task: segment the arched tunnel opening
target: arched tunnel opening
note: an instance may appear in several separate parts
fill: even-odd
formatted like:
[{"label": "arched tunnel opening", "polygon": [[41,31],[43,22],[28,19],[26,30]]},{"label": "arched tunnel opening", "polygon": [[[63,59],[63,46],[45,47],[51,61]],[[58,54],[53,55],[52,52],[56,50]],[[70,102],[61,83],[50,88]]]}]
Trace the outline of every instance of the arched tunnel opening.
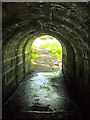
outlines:
[{"label": "arched tunnel opening", "polygon": [[62,67],[62,46],[59,41],[55,38],[51,36],[47,35],[43,35],[45,36],[41,36],[36,39],[33,43],[31,47],[31,52],[32,50],[31,57],[31,67],[33,71],[37,71],[35,70],[40,71],[61,71]]},{"label": "arched tunnel opening", "polygon": [[[87,119],[90,117],[89,115],[90,105],[89,101],[90,97],[90,55],[90,41],[88,40],[89,32],[88,28],[90,24],[89,19],[90,21],[90,15],[89,17],[88,12],[90,5],[88,2],[84,3],[59,3],[55,2],[47,3],[49,2],[43,3],[38,3],[40,2],[35,3],[31,2],[19,3],[14,3],[2,3],[2,62],[2,100],[3,104],[2,109],[2,119],[11,119],[16,118],[28,119],[26,118],[33,119],[46,119],[67,120],[69,119],[74,120]],[[58,72],[52,71],[48,73],[47,71],[42,72],[42,71],[34,73],[32,69],[32,45],[36,38],[47,35],[54,37],[61,43],[62,47],[62,73]],[[38,65],[35,70],[39,68]]]}]

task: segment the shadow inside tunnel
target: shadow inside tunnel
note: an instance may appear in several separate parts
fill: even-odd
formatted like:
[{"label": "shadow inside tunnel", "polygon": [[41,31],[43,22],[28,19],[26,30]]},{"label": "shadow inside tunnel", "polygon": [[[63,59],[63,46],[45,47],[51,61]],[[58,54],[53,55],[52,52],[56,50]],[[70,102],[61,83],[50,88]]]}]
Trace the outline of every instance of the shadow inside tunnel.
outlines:
[{"label": "shadow inside tunnel", "polygon": [[8,101],[3,108],[3,120],[6,119],[31,119],[40,120],[44,119],[66,120],[79,120],[81,116],[80,117],[80,112],[78,107],[70,97],[70,92],[65,84],[62,72],[58,71],[54,72],[43,72],[33,73],[33,75],[29,77],[29,76],[27,77],[17,89],[15,93],[13,95]]}]

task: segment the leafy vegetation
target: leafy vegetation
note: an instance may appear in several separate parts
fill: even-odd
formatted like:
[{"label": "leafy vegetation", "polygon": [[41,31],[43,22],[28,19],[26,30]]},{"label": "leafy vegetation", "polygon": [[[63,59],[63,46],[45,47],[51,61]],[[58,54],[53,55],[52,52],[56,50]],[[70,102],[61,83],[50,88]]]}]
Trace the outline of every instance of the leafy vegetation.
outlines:
[{"label": "leafy vegetation", "polygon": [[61,45],[57,44],[57,42],[52,42],[54,43],[47,42],[49,43],[43,44],[42,43],[40,47],[46,48],[52,56],[57,57],[55,58],[60,58],[61,61],[62,59],[62,49]]},{"label": "leafy vegetation", "polygon": [[53,37],[48,35],[45,35],[38,38],[41,40],[53,39]]},{"label": "leafy vegetation", "polygon": [[38,47],[37,47],[34,45],[32,45],[32,49],[31,62],[31,66],[34,67],[34,63],[36,60],[38,56]]},{"label": "leafy vegetation", "polygon": [[[31,66],[34,67],[35,66],[34,62],[35,63],[38,56],[38,47],[36,46],[40,45],[39,46],[44,48],[48,50],[50,52],[48,53],[55,57],[60,59],[62,62],[62,48],[60,44],[59,45],[57,41],[54,37],[47,35],[46,35],[39,37],[38,41],[39,40],[40,41],[32,45],[32,49],[31,62]],[[45,44],[44,42],[45,39]]]}]

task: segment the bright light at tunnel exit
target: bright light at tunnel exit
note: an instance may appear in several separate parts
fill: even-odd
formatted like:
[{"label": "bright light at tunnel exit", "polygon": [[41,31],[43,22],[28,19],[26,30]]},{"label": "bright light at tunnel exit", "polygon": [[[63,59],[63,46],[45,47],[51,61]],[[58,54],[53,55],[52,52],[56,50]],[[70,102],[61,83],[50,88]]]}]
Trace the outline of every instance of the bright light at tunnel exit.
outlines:
[{"label": "bright light at tunnel exit", "polygon": [[[55,38],[51,36],[47,35],[42,35],[44,36],[41,36],[34,40],[34,41],[31,48],[32,49],[31,64],[31,65],[33,69],[36,65],[36,70],[38,66],[39,69],[40,67],[40,66],[45,70],[47,68],[48,68],[49,72],[51,68],[51,71],[55,71],[62,70],[62,46],[59,41]],[[50,57],[51,56],[53,57]]]},{"label": "bright light at tunnel exit", "polygon": [[51,43],[55,43],[55,42],[59,45],[61,45],[59,41],[55,38],[51,36],[47,35],[45,35],[40,37],[39,37],[36,39],[35,40],[33,43],[33,45],[38,46],[36,47],[40,47],[41,44]]}]

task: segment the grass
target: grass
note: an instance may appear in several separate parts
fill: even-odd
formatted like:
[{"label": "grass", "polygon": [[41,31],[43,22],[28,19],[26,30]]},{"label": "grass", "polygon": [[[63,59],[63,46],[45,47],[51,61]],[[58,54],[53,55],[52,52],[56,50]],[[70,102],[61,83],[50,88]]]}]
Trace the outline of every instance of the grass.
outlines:
[{"label": "grass", "polygon": [[[48,35],[44,35],[44,36],[39,37],[39,40],[41,40],[42,41],[43,40],[43,41],[50,40],[50,42],[49,41],[45,42],[45,44],[44,44],[41,42],[41,44],[40,47],[42,47],[49,51],[49,54],[50,54],[55,57],[61,60],[60,61],[62,61],[62,48],[60,44],[58,44],[58,42],[55,41],[55,38],[51,36]],[[38,56],[38,47],[34,45],[32,45],[31,65],[33,67],[36,65],[34,63],[36,60]],[[39,43],[37,43],[38,45]],[[40,42],[40,41],[39,41]]]},{"label": "grass", "polygon": [[57,42],[49,43],[49,42],[45,44],[42,44],[40,47],[46,48],[52,56],[53,56],[60,59],[61,61],[62,59],[62,49],[61,45],[57,44]]},{"label": "grass", "polygon": [[31,66],[34,67],[35,66],[34,63],[36,60],[38,56],[38,47],[37,47],[34,45],[32,45],[32,49],[31,62]]}]

